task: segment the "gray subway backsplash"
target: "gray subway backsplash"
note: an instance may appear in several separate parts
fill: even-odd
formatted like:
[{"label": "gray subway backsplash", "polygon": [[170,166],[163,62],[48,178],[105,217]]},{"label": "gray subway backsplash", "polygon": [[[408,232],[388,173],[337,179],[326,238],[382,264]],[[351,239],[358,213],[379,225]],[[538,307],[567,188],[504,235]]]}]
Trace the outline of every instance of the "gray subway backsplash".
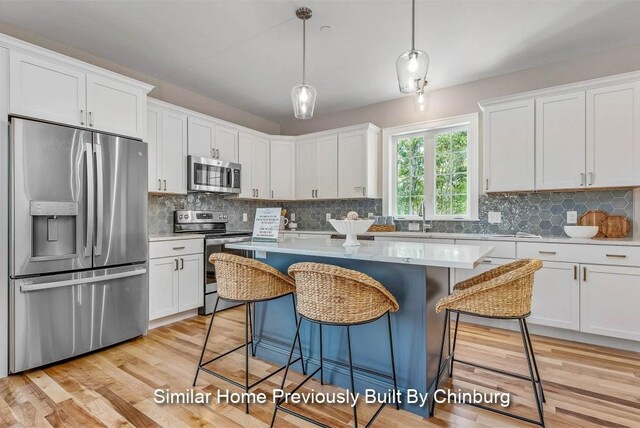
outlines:
[{"label": "gray subway backsplash", "polygon": [[[479,202],[479,221],[431,221],[433,232],[483,233],[498,234],[513,233],[521,231],[548,236],[564,236],[563,227],[566,223],[566,211],[577,211],[579,217],[589,209],[596,209],[633,219],[633,190],[604,190],[599,191],[563,192],[519,193],[481,195]],[[299,230],[333,230],[325,219],[326,213],[331,213],[333,219],[345,216],[348,211],[354,210],[362,216],[382,214],[382,199],[327,200],[307,201],[263,201],[241,200],[202,193],[192,193],[185,196],[176,195],[166,196],[149,195],[149,234],[169,233],[173,230],[172,219],[173,211],[177,209],[216,210],[226,211],[229,216],[228,230],[251,230],[256,207],[280,206],[288,210],[288,215],[295,213]],[[502,222],[498,224],[487,224],[488,211],[500,211],[502,215]],[[399,230],[408,230],[409,221],[395,222]],[[242,222],[242,213],[248,213],[248,222]]]}]

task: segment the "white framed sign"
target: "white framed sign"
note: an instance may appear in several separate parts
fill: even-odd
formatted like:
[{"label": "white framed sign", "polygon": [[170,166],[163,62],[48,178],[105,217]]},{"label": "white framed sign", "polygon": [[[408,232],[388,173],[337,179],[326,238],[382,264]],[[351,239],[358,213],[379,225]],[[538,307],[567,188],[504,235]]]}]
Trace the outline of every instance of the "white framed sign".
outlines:
[{"label": "white framed sign", "polygon": [[259,242],[270,242],[277,243],[280,225],[281,208],[277,208],[257,208],[255,217],[252,237],[252,241]]}]

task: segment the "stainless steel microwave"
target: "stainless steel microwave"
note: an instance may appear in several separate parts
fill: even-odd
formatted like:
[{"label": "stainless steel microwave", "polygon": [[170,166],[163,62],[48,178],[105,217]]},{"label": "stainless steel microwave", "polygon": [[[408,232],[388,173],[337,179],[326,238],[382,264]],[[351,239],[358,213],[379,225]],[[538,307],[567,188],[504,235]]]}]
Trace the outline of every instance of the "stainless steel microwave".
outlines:
[{"label": "stainless steel microwave", "polygon": [[197,191],[215,193],[239,194],[241,190],[241,165],[236,163],[228,162],[209,158],[197,157],[189,155],[187,158],[188,165],[187,169],[188,173],[187,187],[188,191]]}]

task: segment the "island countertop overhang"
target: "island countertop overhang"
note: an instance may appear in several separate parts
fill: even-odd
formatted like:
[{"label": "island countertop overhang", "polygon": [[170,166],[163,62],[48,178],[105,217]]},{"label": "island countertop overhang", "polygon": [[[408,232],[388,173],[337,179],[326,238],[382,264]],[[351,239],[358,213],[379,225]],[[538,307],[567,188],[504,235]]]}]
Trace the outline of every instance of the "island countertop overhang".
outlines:
[{"label": "island countertop overhang", "polygon": [[231,249],[312,256],[341,258],[359,260],[418,265],[437,267],[473,269],[487,256],[491,254],[493,247],[488,245],[463,245],[392,241],[363,241],[359,247],[344,247],[341,240],[325,238],[307,238],[287,237],[275,243],[255,242],[228,243],[226,247]]}]

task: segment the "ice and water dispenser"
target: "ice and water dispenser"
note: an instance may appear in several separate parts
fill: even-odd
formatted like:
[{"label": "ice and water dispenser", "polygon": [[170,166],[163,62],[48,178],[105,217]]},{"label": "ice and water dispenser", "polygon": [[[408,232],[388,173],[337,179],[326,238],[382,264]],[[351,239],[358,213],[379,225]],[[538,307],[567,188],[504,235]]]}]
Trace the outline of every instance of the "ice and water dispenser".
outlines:
[{"label": "ice and water dispenser", "polygon": [[78,217],[78,202],[36,201],[30,201],[30,214],[32,218],[32,260],[50,260],[76,257],[76,233],[77,229],[76,224]]}]

